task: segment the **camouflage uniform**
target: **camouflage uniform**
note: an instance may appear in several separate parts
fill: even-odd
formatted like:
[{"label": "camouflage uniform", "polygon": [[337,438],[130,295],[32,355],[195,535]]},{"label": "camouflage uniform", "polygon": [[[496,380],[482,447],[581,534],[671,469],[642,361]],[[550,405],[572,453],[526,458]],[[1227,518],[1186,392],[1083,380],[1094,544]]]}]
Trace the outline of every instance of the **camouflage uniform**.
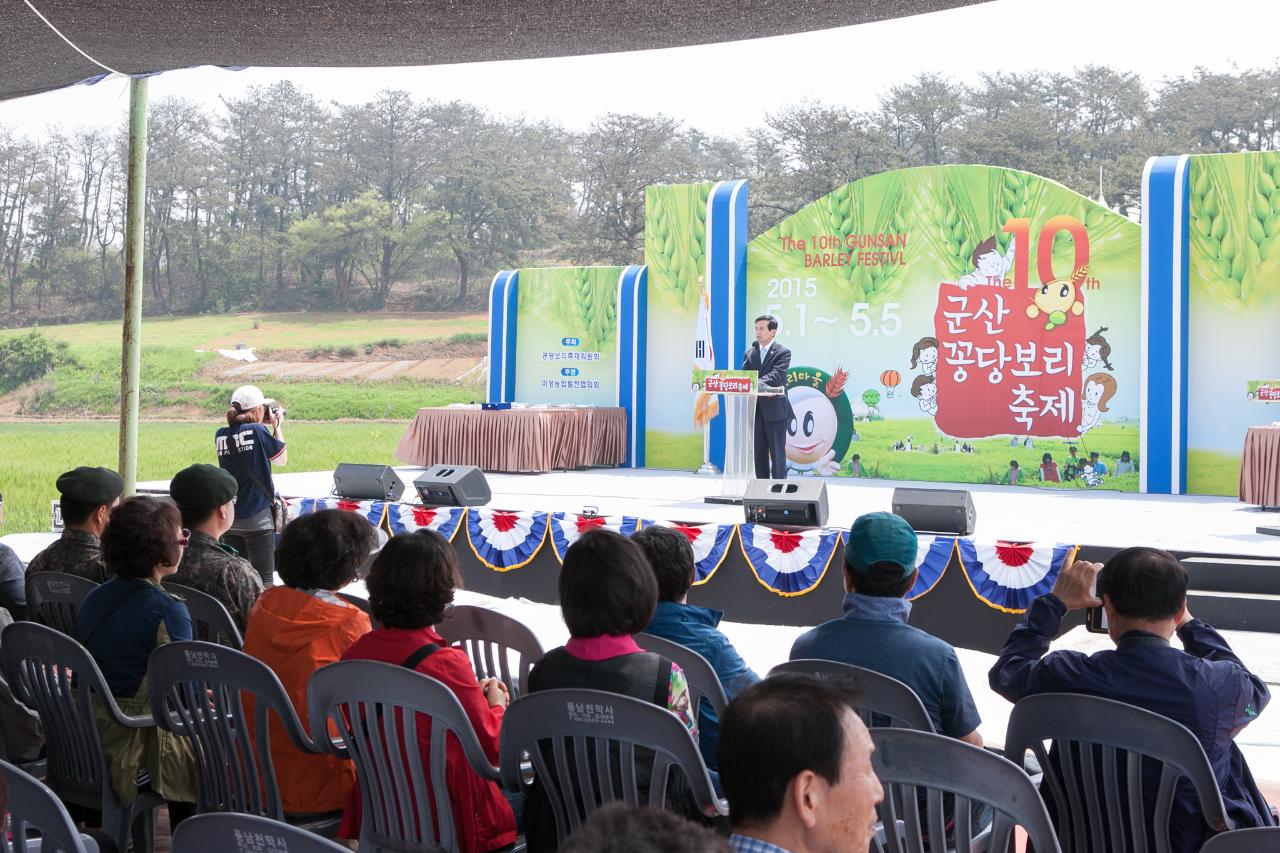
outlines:
[{"label": "camouflage uniform", "polygon": [[176,573],[166,580],[205,592],[222,602],[241,631],[245,631],[249,612],[263,591],[261,577],[248,561],[226,546],[220,544],[209,534],[192,529],[187,547]]},{"label": "camouflage uniform", "polygon": [[28,565],[26,571],[26,576],[45,571],[58,571],[82,577],[98,583],[103,583],[111,577],[103,561],[99,539],[90,532],[66,527],[59,539],[35,556]]}]

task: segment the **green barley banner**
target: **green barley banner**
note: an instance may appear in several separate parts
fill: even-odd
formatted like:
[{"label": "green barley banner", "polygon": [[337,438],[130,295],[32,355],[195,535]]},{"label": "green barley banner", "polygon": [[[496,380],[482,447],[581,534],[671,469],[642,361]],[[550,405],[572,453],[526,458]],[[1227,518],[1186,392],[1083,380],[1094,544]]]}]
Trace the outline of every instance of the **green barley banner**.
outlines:
[{"label": "green barley banner", "polygon": [[520,269],[518,280],[517,346],[515,400],[525,403],[573,403],[616,406],[617,293],[622,267],[573,267],[561,268]]},{"label": "green barley banner", "polygon": [[1276,414],[1255,395],[1241,393],[1257,376],[1280,375],[1280,349],[1276,345],[1276,313],[1280,300],[1280,152],[1192,156],[1189,161],[1188,340],[1187,407],[1187,488],[1190,493],[1236,495],[1238,488],[1241,449],[1248,426],[1272,421]]},{"label": "green barley banner", "polygon": [[781,320],[780,340],[793,351],[789,391],[796,414],[787,439],[788,466],[795,474],[1138,490],[1141,290],[1139,225],[1052,181],[1020,171],[980,166],[942,166],[883,173],[840,187],[758,236],[748,247],[748,317],[770,312]]}]

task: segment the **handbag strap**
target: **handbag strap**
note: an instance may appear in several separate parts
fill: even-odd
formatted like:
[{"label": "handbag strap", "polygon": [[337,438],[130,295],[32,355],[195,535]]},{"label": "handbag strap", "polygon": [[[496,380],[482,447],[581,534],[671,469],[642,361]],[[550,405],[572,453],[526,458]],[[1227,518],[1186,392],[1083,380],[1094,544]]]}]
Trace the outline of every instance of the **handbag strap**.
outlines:
[{"label": "handbag strap", "polygon": [[417,649],[406,658],[400,665],[411,670],[415,670],[420,663],[435,652],[440,649],[440,645],[430,642]]},{"label": "handbag strap", "polygon": [[133,586],[117,598],[107,610],[93,625],[85,635],[84,639],[81,641],[81,645],[87,646],[88,642],[105,621],[133,594],[145,588],[145,586]]}]

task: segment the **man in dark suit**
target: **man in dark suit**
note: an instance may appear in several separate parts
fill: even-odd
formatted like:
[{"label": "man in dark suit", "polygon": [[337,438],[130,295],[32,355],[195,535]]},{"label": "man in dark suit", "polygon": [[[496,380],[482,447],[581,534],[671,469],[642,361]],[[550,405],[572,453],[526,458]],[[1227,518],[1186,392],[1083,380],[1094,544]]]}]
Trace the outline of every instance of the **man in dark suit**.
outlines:
[{"label": "man in dark suit", "polygon": [[[788,396],[784,394],[775,396],[761,396],[757,398],[754,429],[754,448],[756,477],[760,479],[785,479],[787,475],[785,445],[788,425],[794,414]],[[758,371],[759,385],[786,388],[791,351],[775,340],[779,322],[771,315],[762,315],[754,321],[756,341],[744,356],[741,369]]]}]

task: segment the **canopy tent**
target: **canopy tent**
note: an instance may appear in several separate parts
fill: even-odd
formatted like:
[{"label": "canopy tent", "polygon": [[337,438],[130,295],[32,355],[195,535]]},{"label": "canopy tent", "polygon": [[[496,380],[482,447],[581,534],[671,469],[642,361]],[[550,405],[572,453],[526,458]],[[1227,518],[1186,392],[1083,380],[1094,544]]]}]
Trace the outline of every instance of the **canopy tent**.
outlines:
[{"label": "canopy tent", "polygon": [[[525,0],[502,2],[491,0],[307,0],[30,0],[0,0],[0,100],[61,88],[102,74],[105,70],[76,51],[53,31],[50,25],[104,67],[129,75],[202,65],[241,66],[323,66],[354,67],[441,64],[563,56],[682,46],[771,36],[871,22],[975,4],[978,0],[607,0]],[[850,57],[856,61],[857,49],[850,45]]]}]

